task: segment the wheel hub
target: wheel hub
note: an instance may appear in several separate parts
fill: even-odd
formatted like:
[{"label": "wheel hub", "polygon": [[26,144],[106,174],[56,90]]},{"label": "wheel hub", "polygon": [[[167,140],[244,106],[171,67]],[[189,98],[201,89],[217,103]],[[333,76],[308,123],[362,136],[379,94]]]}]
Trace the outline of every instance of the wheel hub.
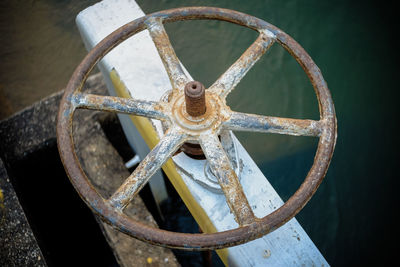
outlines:
[{"label": "wheel hub", "polygon": [[[214,93],[206,91],[201,83],[196,81],[193,81],[186,84],[185,89],[178,92],[176,98],[171,100],[171,111],[174,123],[175,123],[189,133],[190,135],[197,136],[202,132],[209,130],[218,131],[220,126],[223,121],[229,118],[228,112],[229,108],[219,96]],[[170,93],[175,95],[173,92]]]}]

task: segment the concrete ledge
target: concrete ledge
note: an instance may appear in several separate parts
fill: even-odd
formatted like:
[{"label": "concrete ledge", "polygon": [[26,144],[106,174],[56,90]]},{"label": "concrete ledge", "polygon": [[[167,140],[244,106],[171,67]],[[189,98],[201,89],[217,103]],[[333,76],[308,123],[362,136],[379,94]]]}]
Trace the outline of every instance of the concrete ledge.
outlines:
[{"label": "concrete ledge", "polygon": [[[5,120],[0,122],[0,155],[5,162],[0,161],[0,186],[3,196],[0,200],[1,219],[0,230],[0,266],[45,266],[46,262],[39,247],[8,177],[6,168],[11,169],[13,165],[36,151],[49,147],[56,147],[56,118],[59,102],[63,92],[58,92]],[[74,122],[77,153],[81,160],[83,168],[99,192],[104,196],[110,195],[122,182],[129,174],[128,170],[124,167],[123,160],[108,140],[103,130],[103,124],[112,123],[118,123],[117,118],[114,114],[89,111],[77,111]],[[150,245],[125,235],[113,229],[109,226],[99,221],[104,234],[120,266],[144,266],[148,265],[159,266],[179,266],[171,250]],[[148,211],[140,197],[136,197],[126,212],[133,218],[157,227],[152,215]],[[86,85],[86,92],[105,94],[106,90],[101,75],[94,75],[89,78]]]},{"label": "concrete ledge", "polygon": [[24,213],[12,186],[2,160],[0,158],[0,249],[0,266],[46,266],[44,259]]}]

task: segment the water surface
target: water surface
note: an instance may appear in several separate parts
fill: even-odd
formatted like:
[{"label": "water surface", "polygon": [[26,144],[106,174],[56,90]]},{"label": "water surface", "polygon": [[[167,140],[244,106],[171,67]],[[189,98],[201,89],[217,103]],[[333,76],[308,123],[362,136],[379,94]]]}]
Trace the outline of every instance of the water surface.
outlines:
[{"label": "water surface", "polygon": [[[399,69],[395,51],[398,46],[393,28],[394,14],[390,5],[380,6],[371,1],[297,1],[293,0],[217,1],[139,0],[140,5],[146,13],[174,7],[206,5],[230,8],[256,16],[277,26],[297,40],[312,57],[321,70],[331,91],[336,109],[338,121],[338,139],[335,153],[326,178],[313,198],[297,217],[300,222],[331,265],[338,266],[369,265],[387,260],[395,256],[389,244],[395,237],[392,233],[394,218],[396,188],[395,179],[398,156],[394,149],[399,144],[396,136],[398,87],[395,79]],[[1,119],[43,97],[64,87],[74,68],[84,56],[85,52],[74,22],[77,12],[95,1],[44,1],[3,1],[0,5],[0,28],[2,39],[0,45],[0,83]],[[228,102],[234,110],[283,117],[319,119],[318,104],[312,88],[305,74],[295,61],[284,49],[275,44],[248,74],[229,97]],[[166,27],[178,56],[194,78],[209,86],[226,70],[255,39],[257,34],[250,30],[223,22],[209,21],[174,22]],[[283,199],[287,200],[302,182],[312,164],[317,142],[316,138],[237,133],[240,139]]]}]

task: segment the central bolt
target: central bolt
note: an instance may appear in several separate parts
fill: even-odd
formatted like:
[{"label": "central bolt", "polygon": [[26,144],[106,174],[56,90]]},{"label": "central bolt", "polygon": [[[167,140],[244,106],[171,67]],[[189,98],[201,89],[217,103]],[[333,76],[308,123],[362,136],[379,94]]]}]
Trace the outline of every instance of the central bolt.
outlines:
[{"label": "central bolt", "polygon": [[202,83],[201,83],[197,81],[191,81],[185,85],[184,91],[185,91],[186,112],[190,115],[194,117],[200,116],[204,114],[205,114],[206,110],[205,97],[205,89]]}]

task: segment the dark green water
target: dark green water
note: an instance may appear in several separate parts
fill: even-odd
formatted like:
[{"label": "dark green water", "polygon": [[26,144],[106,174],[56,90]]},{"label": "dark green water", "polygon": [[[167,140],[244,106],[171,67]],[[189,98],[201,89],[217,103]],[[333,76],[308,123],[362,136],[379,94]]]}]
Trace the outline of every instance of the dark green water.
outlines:
[{"label": "dark green water", "polygon": [[64,88],[76,66],[87,53],[80,38],[79,33],[75,25],[75,18],[78,12],[99,1],[92,0],[72,1],[48,0],[1,0],[0,5],[0,105],[0,120],[5,118],[48,95]]},{"label": "dark green water", "polygon": [[[238,10],[266,20],[285,31],[301,44],[320,68],[331,91],[336,109],[338,121],[338,136],[336,150],[326,178],[313,198],[297,217],[300,222],[331,265],[338,266],[371,265],[387,261],[394,256],[389,244],[395,239],[393,211],[395,203],[395,163],[399,161],[394,147],[398,144],[395,128],[398,91],[395,75],[399,69],[394,51],[396,46],[391,25],[394,21],[389,5],[384,8],[372,2],[336,1],[290,1],[203,1],[138,1],[146,13],[178,6],[210,5]],[[276,44],[271,49],[243,80],[227,100],[234,110],[277,116],[318,119],[318,105],[312,88],[301,68],[282,47]],[[250,30],[222,22],[195,21],[175,23],[167,28],[178,56],[195,78],[209,85],[233,63],[255,38],[256,34]],[[312,164],[317,142],[315,138],[237,133],[240,139],[285,201],[302,182]]]},{"label": "dark green water", "polygon": [[[277,1],[177,1],[158,1],[142,0],[138,2],[146,13],[174,7],[204,5],[224,7],[244,12],[268,21],[289,34],[301,44],[320,68],[331,91],[336,109],[338,121],[338,136],[336,150],[326,178],[313,198],[296,217],[332,266],[381,265],[395,256],[390,244],[396,241],[394,217],[396,206],[396,173],[398,138],[395,128],[398,121],[397,114],[398,86],[395,79],[399,69],[398,57],[395,53],[398,43],[395,38],[393,6],[388,3],[384,6],[372,1]],[[7,5],[1,6],[1,31],[15,37],[2,39],[2,53],[0,97],[2,108],[24,106],[13,98],[16,93],[21,94],[25,104],[63,87],[84,53],[73,19],[77,11],[94,1],[32,1],[30,7],[31,19],[30,38],[18,35],[16,31],[24,29],[23,14],[5,12]],[[318,119],[318,105],[312,88],[302,70],[284,49],[275,44],[270,50],[242,81],[228,99],[233,110],[283,117]],[[224,72],[254,40],[257,35],[253,31],[227,23],[211,21],[174,22],[166,27],[178,56],[195,79],[208,86]],[[315,138],[238,133],[239,138],[285,201],[302,182],[312,164],[317,142]],[[19,91],[5,90],[16,84]],[[11,17],[12,21],[9,26],[4,20]],[[14,55],[19,62],[15,63],[10,55]],[[34,48],[47,44],[46,49]]]}]

